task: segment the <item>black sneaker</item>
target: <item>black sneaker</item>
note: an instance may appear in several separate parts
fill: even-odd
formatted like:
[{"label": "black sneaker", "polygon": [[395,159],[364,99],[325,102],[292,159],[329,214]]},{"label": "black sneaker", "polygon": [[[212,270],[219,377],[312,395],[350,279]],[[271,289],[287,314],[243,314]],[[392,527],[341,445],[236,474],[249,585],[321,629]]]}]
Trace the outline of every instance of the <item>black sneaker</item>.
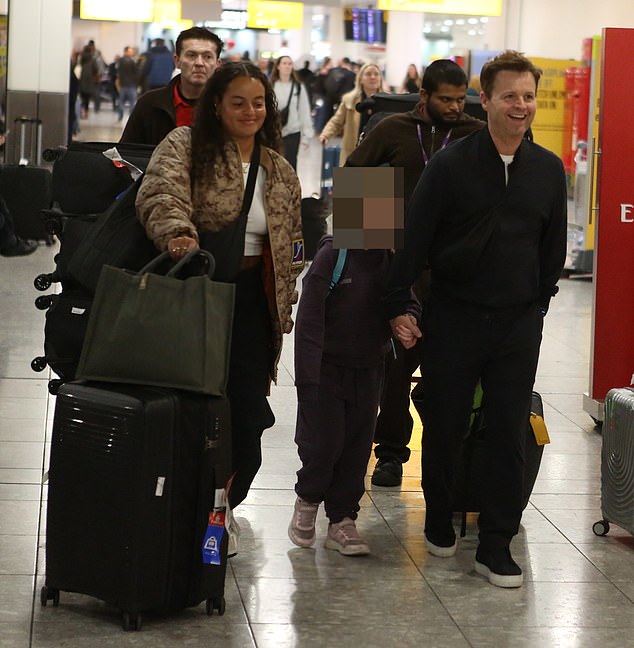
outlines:
[{"label": "black sneaker", "polygon": [[38,246],[37,241],[29,239],[24,239],[18,238],[15,245],[0,252],[1,256],[11,257],[28,255],[34,252]]},{"label": "black sneaker", "polygon": [[399,460],[391,458],[387,458],[378,460],[371,478],[371,483],[376,486],[391,487],[400,486],[402,482],[402,472],[403,474],[402,464]]},{"label": "black sneaker", "polygon": [[452,525],[443,533],[438,533],[426,529],[424,533],[425,544],[429,553],[438,557],[445,558],[454,556],[457,550],[457,539]]},{"label": "black sneaker", "polygon": [[523,576],[522,571],[518,564],[514,561],[508,547],[484,549],[479,545],[476,553],[475,564],[475,569],[477,573],[487,577],[490,583],[496,586],[504,588],[516,588],[521,586],[523,582]]}]

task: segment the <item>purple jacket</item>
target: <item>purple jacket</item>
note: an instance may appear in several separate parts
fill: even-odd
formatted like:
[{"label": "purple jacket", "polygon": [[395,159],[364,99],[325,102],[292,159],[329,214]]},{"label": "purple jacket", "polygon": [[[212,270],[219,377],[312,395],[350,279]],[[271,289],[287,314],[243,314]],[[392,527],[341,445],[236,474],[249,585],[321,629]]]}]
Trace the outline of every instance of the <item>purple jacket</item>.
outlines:
[{"label": "purple jacket", "polygon": [[[295,324],[295,380],[299,400],[317,398],[322,360],[338,366],[353,368],[365,368],[374,367],[383,362],[385,354],[390,349],[390,327],[382,312],[381,301],[391,256],[388,250],[348,250],[346,262],[339,284],[330,292],[329,287],[339,251],[332,248],[332,236],[323,237],[316,255],[304,279]],[[412,299],[410,312],[418,317],[420,313],[420,306]]]}]

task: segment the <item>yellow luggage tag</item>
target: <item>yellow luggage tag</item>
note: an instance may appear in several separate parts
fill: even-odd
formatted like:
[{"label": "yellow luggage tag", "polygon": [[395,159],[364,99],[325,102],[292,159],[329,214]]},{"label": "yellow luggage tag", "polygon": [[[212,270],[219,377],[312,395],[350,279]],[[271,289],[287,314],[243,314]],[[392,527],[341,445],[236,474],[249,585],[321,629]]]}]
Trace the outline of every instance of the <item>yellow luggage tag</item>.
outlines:
[{"label": "yellow luggage tag", "polygon": [[530,423],[537,445],[541,446],[550,443],[549,435],[543,417],[542,417],[532,412],[530,414]]}]

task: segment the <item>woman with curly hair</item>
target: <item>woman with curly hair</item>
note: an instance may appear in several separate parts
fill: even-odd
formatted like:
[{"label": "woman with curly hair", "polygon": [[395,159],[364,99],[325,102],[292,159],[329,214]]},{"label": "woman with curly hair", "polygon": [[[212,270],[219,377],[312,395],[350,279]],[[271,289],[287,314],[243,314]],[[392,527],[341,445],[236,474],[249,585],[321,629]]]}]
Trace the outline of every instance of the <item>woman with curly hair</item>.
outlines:
[{"label": "woman with curly hair", "polygon": [[[234,476],[229,495],[231,509],[243,501],[261,464],[261,435],[275,420],[267,400],[270,381],[275,380],[282,344],[282,335],[292,330],[291,307],[297,300],[295,281],[303,266],[300,208],[301,193],[299,181],[292,167],[279,153],[281,140],[275,95],[265,75],[250,62],[236,62],[222,65],[209,80],[199,100],[193,126],[176,128],[158,145],[150,161],[136,201],[138,216],[158,249],[167,250],[174,261],[198,247],[214,251],[217,263],[215,279],[236,283],[236,298],[227,394],[231,404]],[[248,191],[253,186],[250,207]]]}]

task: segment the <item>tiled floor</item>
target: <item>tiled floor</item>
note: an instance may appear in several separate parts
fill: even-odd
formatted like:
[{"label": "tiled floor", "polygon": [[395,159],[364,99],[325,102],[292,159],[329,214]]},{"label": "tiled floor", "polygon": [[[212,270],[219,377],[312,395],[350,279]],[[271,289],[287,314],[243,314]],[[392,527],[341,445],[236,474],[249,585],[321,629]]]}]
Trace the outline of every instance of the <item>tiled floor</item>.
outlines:
[{"label": "tiled floor", "polygon": [[[631,646],[634,629],[634,538],[616,526],[602,539],[592,533],[592,523],[600,518],[600,435],[582,409],[582,393],[587,389],[592,284],[564,279],[547,319],[536,387],[543,395],[552,442],[546,449],[535,489],[512,549],[525,570],[525,585],[519,590],[499,590],[474,573],[475,528],[472,521],[455,559],[430,558],[421,539],[425,508],[419,485],[419,451],[414,447],[402,489],[369,488],[362,502],[359,526],[372,545],[372,556],[348,559],[317,545],[315,550],[297,549],[287,539],[286,530],[294,499],[294,473],[299,464],[293,441],[295,398],[292,374],[292,337],[287,338],[279,384],[272,390],[271,401],[278,423],[264,435],[264,463],[247,501],[236,510],[242,532],[240,553],[229,562],[226,587],[227,611],[223,617],[207,617],[202,606],[167,619],[148,616],[140,633],[123,633],[117,611],[89,597],[62,593],[60,607],[41,608],[38,599],[44,573],[46,487],[42,487],[54,401],[47,395],[45,375],[32,373],[29,360],[42,352],[44,314],[33,307],[33,276],[52,267],[53,249],[43,247],[27,258],[0,258],[0,601],[0,647],[223,646],[271,648],[340,646],[413,647],[615,647]],[[116,139],[113,114],[104,111],[98,116],[101,128],[84,126],[83,139]],[[314,191],[318,156],[315,147],[299,165],[306,195]],[[317,529],[322,539],[327,525],[321,513]]]}]

